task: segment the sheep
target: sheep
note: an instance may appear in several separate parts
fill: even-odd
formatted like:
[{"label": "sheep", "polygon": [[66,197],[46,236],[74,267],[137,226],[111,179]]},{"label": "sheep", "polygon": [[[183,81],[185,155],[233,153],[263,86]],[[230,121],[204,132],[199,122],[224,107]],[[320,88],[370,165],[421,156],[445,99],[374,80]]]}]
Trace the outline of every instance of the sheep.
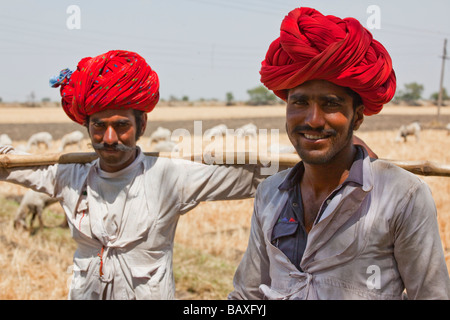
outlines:
[{"label": "sheep", "polygon": [[446,128],[447,132],[447,135],[450,135],[450,123],[448,123],[445,128]]},{"label": "sheep", "polygon": [[169,141],[171,136],[171,132],[169,129],[162,127],[158,127],[150,136],[149,145],[150,145],[155,142],[156,143],[160,141]]},{"label": "sheep", "polygon": [[0,145],[12,145],[12,141],[8,135],[6,134],[1,134],[0,137]]},{"label": "sheep", "polygon": [[61,142],[61,144],[59,150],[61,152],[65,151],[64,150],[68,145],[77,144],[79,149],[81,149],[81,144],[83,137],[84,139],[84,135],[81,131],[77,130],[63,136]]},{"label": "sheep", "polygon": [[40,132],[34,134],[29,138],[27,143],[26,150],[29,151],[33,145],[37,147],[39,147],[40,144],[44,144],[48,150],[49,149],[50,149],[52,145],[53,138],[51,134],[47,132]]},{"label": "sheep", "polygon": [[[25,229],[29,229],[31,230],[33,223],[34,219],[38,216],[39,225],[39,229],[42,230],[44,226],[42,219],[42,215],[44,208],[58,201],[57,199],[53,198],[46,194],[42,193],[29,189],[24,195],[21,201],[18,209],[15,216],[14,223],[14,227],[17,229],[21,227]],[[32,214],[30,222],[30,226],[31,227],[27,228],[25,220],[29,213]]]},{"label": "sheep", "polygon": [[416,143],[417,142],[419,141],[421,128],[420,123],[419,124],[418,120],[407,125],[402,125],[399,130],[395,142],[399,142],[403,139],[404,142],[408,141],[407,140],[407,136],[410,135],[414,135],[416,139]]},{"label": "sheep", "polygon": [[206,130],[204,134],[204,138],[211,139],[211,137],[216,136],[221,136],[226,135],[228,127],[224,124],[220,124]]},{"label": "sheep", "polygon": [[152,149],[153,152],[177,152],[179,151],[179,147],[178,146],[175,142],[171,141],[159,141]]},{"label": "sheep", "polygon": [[240,127],[235,131],[238,137],[243,138],[241,137],[247,136],[256,137],[257,135],[257,127],[253,123],[249,123]]}]

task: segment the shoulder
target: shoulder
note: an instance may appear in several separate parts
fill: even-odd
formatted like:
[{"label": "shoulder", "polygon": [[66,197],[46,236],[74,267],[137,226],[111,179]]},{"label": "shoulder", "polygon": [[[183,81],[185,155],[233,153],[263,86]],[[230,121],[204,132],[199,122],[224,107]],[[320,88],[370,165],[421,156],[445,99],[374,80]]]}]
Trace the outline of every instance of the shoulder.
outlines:
[{"label": "shoulder", "polygon": [[56,169],[56,176],[59,178],[57,179],[69,182],[70,184],[74,184],[78,182],[84,182],[91,168],[95,165],[95,161],[87,163],[75,163],[57,164],[52,166]]},{"label": "shoulder", "polygon": [[155,168],[160,169],[165,168],[169,168],[173,170],[181,170],[186,169],[192,167],[208,167],[201,163],[193,161],[177,158],[161,157],[149,156],[145,156],[143,161],[146,169],[150,169]]},{"label": "shoulder", "polygon": [[273,195],[279,191],[279,187],[289,174],[293,168],[289,168],[279,172],[267,178],[258,185],[256,197],[260,197],[264,198],[268,196],[269,195]]},{"label": "shoulder", "polygon": [[404,184],[405,182],[409,185],[421,185],[426,183],[416,175],[388,161],[384,160],[377,159],[372,161],[371,165],[375,176],[379,182],[381,182],[398,185]]},{"label": "shoulder", "polygon": [[270,186],[275,184],[279,184],[277,186],[283,182],[291,171],[292,169],[293,168],[290,168],[283,170],[265,179],[261,184],[261,188],[269,187]]},{"label": "shoulder", "polygon": [[401,204],[405,205],[413,199],[411,198],[421,199],[421,201],[427,201],[432,202],[432,196],[430,188],[426,182],[416,175],[388,161],[380,160],[374,160],[372,164],[374,179],[374,186],[380,195],[387,196],[394,201],[395,198]]}]

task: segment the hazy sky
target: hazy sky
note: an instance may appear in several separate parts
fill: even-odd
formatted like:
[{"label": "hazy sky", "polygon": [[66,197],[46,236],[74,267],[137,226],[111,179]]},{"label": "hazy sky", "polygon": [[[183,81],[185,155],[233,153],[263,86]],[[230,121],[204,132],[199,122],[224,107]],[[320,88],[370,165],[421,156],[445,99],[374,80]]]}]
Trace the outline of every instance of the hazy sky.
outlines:
[{"label": "hazy sky", "polygon": [[[369,18],[373,17],[373,12],[367,12],[369,5],[376,5],[380,11],[380,29],[372,29],[373,37],[382,43],[391,54],[398,81],[398,89],[403,89],[404,83],[417,82],[424,85],[426,98],[439,88],[444,38],[450,37],[450,0],[409,1],[403,0],[318,0],[314,1],[272,0],[130,0],[124,1],[108,0],[72,1],[60,0],[44,1],[26,0],[0,1],[0,97],[5,101],[25,101],[32,91],[38,101],[45,97],[59,101],[59,89],[51,89],[47,81],[65,67],[74,69],[81,58],[100,54],[113,49],[133,50],[144,57],[160,77],[162,98],[189,96],[189,100],[215,98],[224,100],[226,92],[232,92],[237,100],[248,100],[247,90],[260,84],[259,68],[269,45],[279,34],[279,27],[284,16],[294,8],[302,6],[313,7],[325,14],[332,14],[342,18],[350,16],[358,19],[366,26]],[[76,22],[72,12],[66,13],[69,5],[76,5],[80,10],[80,29],[69,29],[67,22]],[[450,61],[446,62],[444,85],[450,92]]]}]

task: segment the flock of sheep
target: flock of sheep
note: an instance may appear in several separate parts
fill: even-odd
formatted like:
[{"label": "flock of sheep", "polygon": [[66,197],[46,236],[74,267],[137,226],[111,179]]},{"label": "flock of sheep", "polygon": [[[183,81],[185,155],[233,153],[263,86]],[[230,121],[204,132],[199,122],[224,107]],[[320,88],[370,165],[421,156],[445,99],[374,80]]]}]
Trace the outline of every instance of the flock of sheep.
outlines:
[{"label": "flock of sheep", "polygon": [[[37,216],[39,223],[39,228],[43,229],[42,215],[43,209],[57,201],[45,194],[36,192],[30,189],[25,194],[22,199],[14,220],[14,226],[17,228],[22,228],[30,230],[34,220]],[[171,140],[172,131],[162,127],[158,127],[150,136],[148,144],[152,151],[157,152],[168,152],[177,151],[177,144]],[[43,144],[49,150],[52,146],[53,142],[53,138],[51,134],[47,132],[40,132],[34,134],[30,137],[25,145],[20,145],[16,147],[18,151],[29,152],[33,146],[38,147]],[[395,139],[396,142],[407,141],[407,136],[415,136],[417,143],[420,137],[421,127],[419,122],[416,121],[406,125],[401,126]],[[59,152],[63,152],[69,145],[77,145],[81,150],[84,137],[82,132],[77,130],[67,134],[62,137],[58,150]],[[257,137],[257,128],[253,123],[249,123],[233,131],[237,137],[243,137],[248,136],[253,137]],[[227,134],[228,127],[224,124],[220,124],[205,131],[204,137],[209,139],[214,136],[222,136]],[[296,152],[292,146],[276,145],[271,145],[268,151],[271,153],[291,153]],[[12,145],[13,143],[7,134],[0,134],[0,145]],[[31,215],[31,220],[28,227],[25,221],[28,215]],[[447,134],[450,134],[450,123],[446,126]]]},{"label": "flock of sheep", "polygon": [[[158,127],[150,136],[148,144],[153,152],[168,152],[177,151],[177,143],[171,140],[172,133],[169,129],[162,127]],[[257,126],[252,123],[248,123],[236,129],[233,133],[236,137],[241,138],[248,136],[257,138]],[[227,131],[229,128],[224,124],[219,124],[205,131],[203,138],[209,140],[214,136],[223,136],[227,135]]]},{"label": "flock of sheep", "polygon": [[[29,152],[33,146],[38,147],[43,144],[48,150],[52,147],[53,141],[53,136],[48,132],[39,132],[34,134],[30,137],[25,145],[19,145],[15,147],[16,150],[25,152]],[[81,150],[81,145],[84,134],[80,131],[76,130],[63,136],[61,140],[60,146],[58,150],[62,152],[70,145],[77,144]],[[0,145],[13,145],[12,141],[7,134],[0,134]]]},{"label": "flock of sheep", "polygon": [[[14,219],[14,228],[21,228],[32,231],[33,223],[36,217],[39,222],[39,229],[43,229],[42,213],[46,207],[56,202],[57,200],[48,196],[45,194],[36,192],[30,189],[24,194]],[[177,144],[171,140],[172,133],[168,128],[158,127],[150,136],[148,145],[153,152],[170,152],[176,150]],[[33,147],[39,148],[42,144],[48,150],[51,148],[54,142],[52,135],[47,132],[39,132],[34,134],[30,137],[25,145],[19,145],[14,148],[23,152],[30,152]],[[80,131],[74,131],[62,137],[58,150],[59,152],[63,152],[69,145],[77,145],[80,150],[82,147],[82,141],[85,135]],[[250,123],[235,130],[234,134],[239,137],[251,136],[256,138],[257,134],[257,128],[254,124]],[[227,126],[223,124],[211,128],[205,131],[204,137],[210,138],[214,136],[227,134]],[[0,145],[13,145],[12,141],[7,134],[0,134]],[[27,226],[26,220],[29,215],[32,216]]]},{"label": "flock of sheep", "polygon": [[[24,194],[14,219],[14,227],[31,230],[35,218],[38,218],[40,231],[43,227],[42,214],[46,207],[58,201],[57,200],[43,193],[39,193],[30,189]],[[14,148],[20,151],[29,153],[33,147],[39,148],[42,144],[47,149],[51,148],[53,144],[53,138],[51,134],[47,132],[39,132],[30,136],[30,137],[25,145],[19,145]],[[84,135],[81,131],[76,130],[63,136],[58,149],[59,152],[63,152],[69,145],[78,145],[78,148],[81,149]],[[0,134],[0,145],[13,145],[11,138],[6,134]],[[28,215],[32,215],[29,224],[30,227],[27,226],[26,219]]]}]

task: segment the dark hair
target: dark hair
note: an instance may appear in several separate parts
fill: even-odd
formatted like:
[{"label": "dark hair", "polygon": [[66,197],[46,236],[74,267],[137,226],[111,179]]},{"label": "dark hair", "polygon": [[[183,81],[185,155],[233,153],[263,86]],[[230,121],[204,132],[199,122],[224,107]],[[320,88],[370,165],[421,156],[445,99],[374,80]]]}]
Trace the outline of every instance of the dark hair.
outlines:
[{"label": "dark hair", "polygon": [[[144,111],[133,109],[133,113],[135,117],[136,127],[136,133],[135,138],[137,142],[140,137],[141,137],[143,133],[142,132],[141,134]],[[87,116],[85,121],[83,125],[87,128],[88,134],[90,134],[89,130],[89,126],[90,116]]]},{"label": "dark hair", "polygon": [[135,137],[136,141],[143,135],[143,131],[141,134],[144,111],[133,109],[134,117],[135,115],[136,129],[136,135]]},{"label": "dark hair", "polygon": [[345,87],[345,89],[350,96],[352,97],[353,104],[353,108],[355,111],[357,107],[361,105],[363,105],[362,99],[361,99],[360,95],[356,93],[356,92],[351,89],[347,87]]}]

